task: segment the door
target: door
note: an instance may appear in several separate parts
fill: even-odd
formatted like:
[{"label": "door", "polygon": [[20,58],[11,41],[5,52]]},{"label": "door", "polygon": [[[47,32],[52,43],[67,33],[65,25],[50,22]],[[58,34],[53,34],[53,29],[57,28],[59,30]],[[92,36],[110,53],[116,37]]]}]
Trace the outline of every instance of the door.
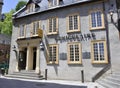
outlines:
[{"label": "door", "polygon": [[35,70],[36,66],[36,47],[34,47],[33,50],[33,70]]},{"label": "door", "polygon": [[26,50],[27,52],[26,47],[24,51],[19,51],[19,61],[18,66],[19,70],[25,70],[26,66]]}]

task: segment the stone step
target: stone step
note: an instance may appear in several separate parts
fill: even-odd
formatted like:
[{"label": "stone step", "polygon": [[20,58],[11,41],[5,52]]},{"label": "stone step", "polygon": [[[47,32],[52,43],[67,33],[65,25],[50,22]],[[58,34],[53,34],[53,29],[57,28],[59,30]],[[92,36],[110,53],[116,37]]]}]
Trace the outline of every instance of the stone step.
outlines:
[{"label": "stone step", "polygon": [[106,88],[114,88],[112,87],[108,84],[105,83],[101,80],[97,81],[96,82]]},{"label": "stone step", "polygon": [[5,77],[14,78],[26,79],[39,80],[43,80],[45,78],[41,77],[35,77],[27,76],[15,75],[5,75]]},{"label": "stone step", "polygon": [[26,74],[17,72],[9,75],[16,75],[17,76],[18,75],[25,76],[38,77],[44,77],[40,75],[39,75],[36,73],[33,74],[29,73],[31,74],[27,73]]},{"label": "stone step", "polygon": [[110,76],[105,78],[108,80],[110,80],[116,83],[120,84],[120,79],[118,78],[112,77]]},{"label": "stone step", "polygon": [[110,75],[111,77],[120,79],[120,75],[118,74],[114,74],[114,73]]},{"label": "stone step", "polygon": [[120,83],[115,82],[113,79],[109,79],[109,77],[105,78],[104,78],[97,80],[97,84],[98,83],[105,87],[106,88],[120,88]]},{"label": "stone step", "polygon": [[32,70],[28,71],[22,70],[24,71],[16,72],[15,72],[11,74],[5,75],[7,77],[17,78],[28,79],[35,79],[40,80],[44,79],[43,76],[38,73],[36,73],[36,72]]}]

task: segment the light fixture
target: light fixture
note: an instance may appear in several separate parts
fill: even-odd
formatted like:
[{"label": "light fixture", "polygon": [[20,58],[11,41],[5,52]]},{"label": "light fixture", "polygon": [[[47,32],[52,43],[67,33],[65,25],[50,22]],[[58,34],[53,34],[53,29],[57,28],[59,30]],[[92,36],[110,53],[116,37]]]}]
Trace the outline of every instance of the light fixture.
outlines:
[{"label": "light fixture", "polygon": [[44,48],[44,43],[42,41],[40,44],[40,48],[43,52]]},{"label": "light fixture", "polygon": [[15,50],[16,52],[16,46],[14,44],[12,48],[14,52]]},{"label": "light fixture", "polygon": [[[114,24],[115,27],[118,29],[119,32],[120,32],[120,19],[118,17],[117,22],[114,21],[114,18],[113,15],[114,15],[115,11],[117,15],[120,15],[118,14],[117,10],[114,9],[114,5],[112,4],[109,10],[109,14],[111,18],[111,23]],[[118,16],[119,17],[119,16]]]}]

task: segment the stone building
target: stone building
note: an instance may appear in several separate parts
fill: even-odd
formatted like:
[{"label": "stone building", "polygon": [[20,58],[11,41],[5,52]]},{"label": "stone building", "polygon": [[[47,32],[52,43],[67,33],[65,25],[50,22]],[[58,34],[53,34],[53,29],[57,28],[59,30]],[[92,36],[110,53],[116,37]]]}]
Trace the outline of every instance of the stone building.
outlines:
[{"label": "stone building", "polygon": [[[85,81],[94,81],[104,74],[108,74],[112,69],[112,72],[120,71],[120,65],[119,61],[120,53],[120,40],[117,22],[118,18],[116,10],[118,10],[116,0],[39,0],[39,4],[36,0],[29,0],[26,6],[25,6],[20,10],[13,15],[13,19],[14,23],[13,30],[11,45],[10,62],[9,74],[14,74],[14,72],[19,72],[23,71],[27,72],[31,71],[35,73],[39,73],[39,74],[44,76],[45,72],[45,69],[47,69],[47,73],[48,79],[53,79],[76,80],[81,80],[83,75]],[[114,9],[114,14],[113,12]]]},{"label": "stone building", "polygon": [[11,40],[10,36],[8,36],[4,34],[0,34],[0,68],[3,68],[6,64],[8,68],[9,61],[10,51],[10,46]]},{"label": "stone building", "polygon": [[2,10],[3,0],[0,0],[0,17],[1,19],[1,14]]}]

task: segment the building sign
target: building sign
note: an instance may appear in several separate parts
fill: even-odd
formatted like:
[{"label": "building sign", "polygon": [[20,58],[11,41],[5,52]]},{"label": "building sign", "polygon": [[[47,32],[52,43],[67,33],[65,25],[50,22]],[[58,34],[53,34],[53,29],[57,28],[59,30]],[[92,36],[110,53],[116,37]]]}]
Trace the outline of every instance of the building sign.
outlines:
[{"label": "building sign", "polygon": [[86,34],[72,34],[64,36],[60,36],[56,37],[56,41],[62,41],[60,42],[69,41],[82,41],[95,40],[96,38],[96,37],[95,33],[90,33]]},{"label": "building sign", "polygon": [[43,30],[42,29],[38,29],[37,33],[39,37],[41,37],[42,39],[43,35]]}]

